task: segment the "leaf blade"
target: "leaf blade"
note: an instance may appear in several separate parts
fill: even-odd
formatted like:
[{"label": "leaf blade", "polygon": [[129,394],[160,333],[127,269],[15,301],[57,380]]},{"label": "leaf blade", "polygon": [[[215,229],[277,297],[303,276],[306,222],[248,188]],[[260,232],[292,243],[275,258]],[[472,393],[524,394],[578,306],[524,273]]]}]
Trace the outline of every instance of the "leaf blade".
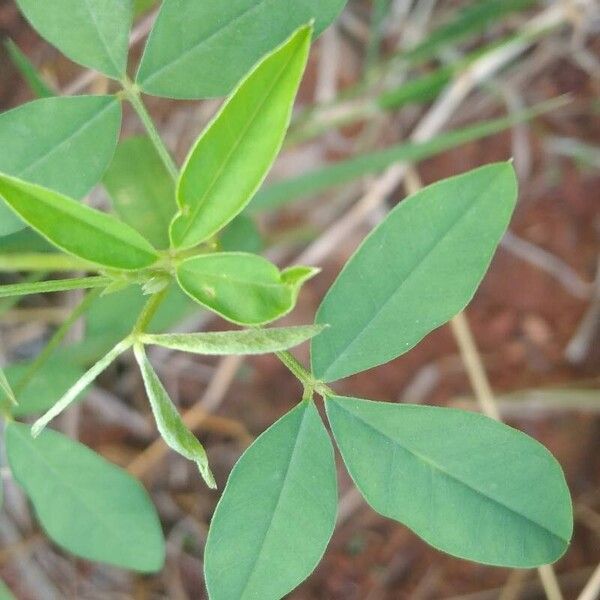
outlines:
[{"label": "leaf blade", "polygon": [[[76,198],[84,197],[100,180],[114,153],[121,123],[121,106],[114,96],[78,96],[70,97],[47,98],[30,102],[0,115],[0,147],[4,148],[0,156],[0,172],[38,184]],[[1,203],[0,208],[0,236],[7,235],[25,227],[24,223]]]},{"label": "leaf blade", "polygon": [[192,334],[171,334],[145,335],[141,336],[141,341],[145,344],[156,345],[167,348],[192,353],[212,355],[230,355],[234,354],[247,355],[272,353],[289,349],[302,343],[317,335],[323,330],[324,326],[297,326],[295,327],[288,327],[264,329],[253,329],[237,331],[191,333]]},{"label": "leaf blade", "polygon": [[403,405],[332,396],[325,403],[334,435],[351,476],[367,501],[377,512],[405,524],[434,547],[468,560],[500,566],[531,567],[554,562],[566,551],[572,532],[572,509],[568,490],[560,467],[552,455],[540,444],[519,431],[481,415],[453,409],[415,405]]},{"label": "leaf blade", "polygon": [[216,600],[235,597],[244,600],[252,598],[274,599],[283,597],[309,575],[320,559],[333,532],[337,510],[337,480],[331,441],[313,403],[303,402],[265,431],[244,454],[234,468],[212,520],[205,552],[205,576],[210,597]]},{"label": "leaf blade", "polygon": [[312,368],[315,376],[326,381],[333,381],[384,363],[406,352],[431,331],[462,310],[470,300],[489,265],[494,251],[505,231],[516,202],[517,186],[514,171],[509,163],[497,163],[435,183],[399,204],[378,227],[370,233],[346,265],[326,295],[317,313],[316,322],[329,324],[330,328],[312,342],[311,349]]},{"label": "leaf blade", "polygon": [[177,268],[177,280],[182,290],[198,303],[228,320],[239,325],[263,325],[281,317],[291,311],[295,304],[301,285],[317,272],[313,269],[300,267],[298,272],[287,270],[280,272],[272,263],[257,255],[242,253],[214,253],[207,255],[199,255],[183,261]]},{"label": "leaf blade", "polygon": [[[137,81],[147,93],[176,98],[196,98],[221,96],[229,93],[242,76],[263,56],[280,44],[299,27],[315,18],[315,31],[320,34],[341,11],[347,0],[299,0],[291,4],[283,0],[236,0],[225,4],[215,4],[195,2],[164,2],[154,27],[149,37],[137,75]],[[241,33],[244,41],[241,45]]]},{"label": "leaf blade", "polygon": [[57,192],[0,173],[0,196],[16,214],[50,242],[64,251],[94,263],[111,268],[127,270],[135,270],[147,267],[154,263],[158,257],[151,245],[136,231],[113,216],[93,209]]},{"label": "leaf blade", "polygon": [[281,147],[290,119],[294,100],[308,57],[312,28],[305,26],[296,31],[284,44],[265,57],[239,85],[194,145],[182,169],[177,188],[177,199],[180,210],[171,224],[170,235],[174,246],[182,248],[192,247],[214,235],[243,210],[261,184]]},{"label": "leaf blade", "polygon": [[51,4],[34,0],[16,0],[22,12],[35,29],[47,40],[72,60],[84,66],[92,68],[116,79],[122,78],[125,74],[130,29],[133,18],[133,4],[131,0],[56,0]]},{"label": "leaf blade", "polygon": [[185,425],[169,396],[151,365],[142,346],[134,345],[134,351],[144,382],[146,390],[160,435],[169,447],[182,456],[196,463],[201,475],[210,489],[216,489],[216,483],[210,468],[207,455],[203,446],[193,434]]},{"label": "leaf blade", "polygon": [[37,439],[31,438],[27,425],[11,422],[7,427],[7,455],[12,472],[33,503],[37,517],[47,533],[60,546],[81,557],[143,572],[154,572],[161,569],[165,555],[164,542],[158,516],[146,492],[138,482],[121,469],[111,464],[88,448],[53,431],[47,431]]},{"label": "leaf blade", "polygon": [[169,245],[168,227],[176,211],[175,187],[170,175],[150,139],[144,136],[129,137],[119,143],[112,162],[104,176],[103,182],[112,200],[116,212],[123,221],[135,229],[159,249],[166,249]]}]

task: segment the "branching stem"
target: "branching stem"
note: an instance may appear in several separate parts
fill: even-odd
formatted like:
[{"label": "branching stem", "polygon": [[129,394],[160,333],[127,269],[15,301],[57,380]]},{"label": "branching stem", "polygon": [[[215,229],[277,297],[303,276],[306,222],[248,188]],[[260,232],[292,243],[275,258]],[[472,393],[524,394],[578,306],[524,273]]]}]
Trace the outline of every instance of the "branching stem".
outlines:
[{"label": "branching stem", "polygon": [[121,82],[123,87],[124,95],[131,104],[138,115],[159,155],[166,168],[174,181],[177,181],[179,174],[179,170],[170,153],[163,141],[152,119],[141,98],[140,91],[138,87],[129,80],[125,79]]}]

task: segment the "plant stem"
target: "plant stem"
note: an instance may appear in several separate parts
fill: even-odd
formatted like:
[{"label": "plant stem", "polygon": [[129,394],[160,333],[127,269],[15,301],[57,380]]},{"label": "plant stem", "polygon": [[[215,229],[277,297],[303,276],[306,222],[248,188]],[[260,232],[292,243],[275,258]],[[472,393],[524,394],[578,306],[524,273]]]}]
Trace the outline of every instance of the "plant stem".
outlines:
[{"label": "plant stem", "polygon": [[134,84],[127,80],[123,80],[122,83],[125,96],[134,108],[146,130],[151,141],[155,147],[162,161],[166,167],[173,180],[177,181],[179,174],[179,170],[166,146],[163,141],[152,119],[141,98],[139,88]]},{"label": "plant stem", "polygon": [[28,283],[13,284],[0,286],[0,298],[5,298],[15,296],[21,296],[33,294],[66,291],[78,289],[86,289],[106,287],[112,281],[110,278],[101,276],[94,276],[90,277],[76,278]]},{"label": "plant stem", "polygon": [[145,333],[145,330],[156,313],[164,299],[168,290],[168,287],[153,295],[152,295],[142,310],[132,332],[133,337],[139,336],[140,334]]},{"label": "plant stem", "polygon": [[303,400],[311,399],[314,392],[317,392],[320,396],[332,395],[333,391],[327,386],[323,382],[315,380],[312,374],[288,351],[281,351],[275,353],[280,360],[301,383],[304,389],[303,396]]},{"label": "plant stem", "polygon": [[88,269],[91,265],[85,261],[64,254],[52,253],[25,253],[23,254],[11,254],[0,256],[0,272],[35,271],[66,271]]},{"label": "plant stem", "polygon": [[68,317],[55,332],[48,343],[42,351],[31,364],[23,376],[18,382],[15,387],[15,392],[17,395],[24,390],[39,370],[47,361],[63,340],[70,329],[89,308],[94,301],[98,298],[102,291],[101,289],[95,289],[89,292],[75,308]]},{"label": "plant stem", "polygon": [[305,387],[312,386],[315,382],[311,375],[289,351],[276,352],[276,355],[285,366],[289,369],[291,373],[295,375]]}]

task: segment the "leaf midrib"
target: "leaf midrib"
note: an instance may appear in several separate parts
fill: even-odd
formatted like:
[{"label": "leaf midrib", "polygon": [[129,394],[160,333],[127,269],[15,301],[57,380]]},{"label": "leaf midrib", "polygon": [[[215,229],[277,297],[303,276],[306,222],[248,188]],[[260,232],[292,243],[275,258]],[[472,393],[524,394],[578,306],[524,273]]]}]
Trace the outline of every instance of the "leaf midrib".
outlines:
[{"label": "leaf midrib", "polygon": [[49,150],[44,150],[42,154],[24,168],[15,173],[15,176],[21,178],[47,160],[54,154],[62,149],[62,147],[69,143],[75,138],[81,134],[97,120],[104,115],[104,113],[111,109],[116,101],[116,99],[111,99],[102,110],[98,112],[90,119],[88,119],[81,124],[58,144],[52,145]]},{"label": "leaf midrib", "polygon": [[350,352],[354,345],[358,342],[365,331],[379,316],[386,308],[404,289],[407,284],[412,278],[422,267],[425,262],[446,239],[450,234],[460,223],[464,219],[488,197],[489,189],[502,174],[500,173],[494,177],[480,197],[469,206],[466,211],[460,214],[450,225],[446,230],[427,251],[418,262],[414,264],[398,287],[372,315],[370,319],[363,324],[360,329],[352,339],[330,364],[324,372],[323,377],[328,378],[327,374]]},{"label": "leaf midrib", "polygon": [[527,515],[482,491],[448,471],[444,470],[444,468],[433,460],[422,454],[406,446],[354,412],[343,407],[342,403],[333,400],[338,408],[358,422],[364,425],[407,453],[436,471],[446,478],[484,498],[490,502],[528,522],[545,533],[557,539],[562,543],[568,543],[569,540],[564,538],[559,534],[549,529],[544,525]]},{"label": "leaf midrib", "polygon": [[274,519],[282,500],[292,466],[296,458],[300,439],[302,436],[303,430],[308,419],[310,406],[304,408],[304,414],[302,418],[290,457],[283,479],[281,487],[273,510],[266,529],[262,537],[258,551],[256,552],[245,583],[239,598],[244,598],[245,593],[253,579],[256,566],[259,562],[272,527]]},{"label": "leaf midrib", "polygon": [[117,63],[109,45],[102,32],[97,19],[97,16],[89,2],[89,0],[84,0],[84,4],[96,30],[97,37],[103,47],[107,57],[115,71],[114,73],[117,77],[121,75],[120,71],[120,67]]},{"label": "leaf midrib", "polygon": [[[156,260],[157,256],[151,249],[145,248],[132,242],[125,235],[121,237],[109,232],[102,228],[79,217],[74,217],[70,212],[42,199],[36,197],[29,191],[25,191],[24,193],[35,197],[37,202],[46,206],[60,215],[64,215],[79,224],[80,227],[89,229],[95,232],[99,232],[105,237],[118,242],[128,247],[146,255],[152,257]],[[127,233],[131,236],[135,233],[134,240],[138,235],[142,240],[147,241],[138,232],[132,228]],[[67,250],[61,242],[52,241],[52,243],[70,253],[74,253],[70,250]],[[114,222],[119,227],[125,227],[129,228],[129,226],[122,222],[115,219]],[[37,225],[30,225],[44,236],[47,237]],[[111,219],[111,215],[98,211],[98,214]],[[9,201],[5,200],[9,206],[13,206]],[[58,194],[60,193],[49,190],[50,192]],[[91,259],[86,259],[92,262],[97,262]],[[20,192],[24,191],[17,187]],[[0,197],[3,197],[0,191]],[[30,184],[35,186],[37,184]],[[91,210],[95,210],[88,207]]]}]

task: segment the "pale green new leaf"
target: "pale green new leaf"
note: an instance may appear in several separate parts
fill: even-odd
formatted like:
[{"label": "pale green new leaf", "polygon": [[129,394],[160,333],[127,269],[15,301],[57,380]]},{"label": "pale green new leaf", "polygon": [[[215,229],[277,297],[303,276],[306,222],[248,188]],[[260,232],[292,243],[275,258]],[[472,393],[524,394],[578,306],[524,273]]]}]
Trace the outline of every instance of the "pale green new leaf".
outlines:
[{"label": "pale green new leaf", "polygon": [[115,79],[120,79],[125,75],[128,51],[129,33],[133,17],[133,0],[55,0],[51,2],[36,0],[17,0],[18,5],[25,16],[36,30],[47,40],[72,60],[84,66],[95,69]]},{"label": "pale green new leaf", "polygon": [[177,269],[177,279],[180,286],[190,297],[203,306],[234,323],[242,325],[263,325],[281,317],[290,312],[295,305],[300,288],[304,282],[316,274],[318,270],[307,267],[293,267],[280,272],[275,265],[257,255],[241,253],[216,253],[196,256],[181,262]]},{"label": "pale green new leaf", "polygon": [[[44,186],[78,199],[84,196],[99,182],[113,155],[116,146],[121,124],[121,105],[114,96],[80,96],[72,97],[47,98],[30,102],[0,115],[0,172]],[[24,223],[0,202],[0,236],[7,235],[25,227]]]},{"label": "pale green new leaf", "polygon": [[194,0],[165,0],[147,43],[137,76],[137,81],[145,92],[156,95],[178,98],[199,98],[226,95],[242,77],[259,59],[280,44],[298,28],[314,19],[316,34],[321,32],[337,17],[347,0],[236,0],[218,3]]},{"label": "pale green new leaf", "polygon": [[333,381],[387,362],[409,350],[432,330],[446,322],[466,306],[473,296],[489,265],[495,249],[506,229],[515,205],[517,194],[517,184],[512,164],[498,163],[479,168],[462,175],[443,180],[426,188],[400,203],[364,241],[348,262],[326,295],[317,313],[316,322],[331,326],[312,342],[312,365],[314,376],[325,381]]},{"label": "pale green new leaf", "polygon": [[13,422],[7,425],[6,436],[7,456],[13,475],[32,501],[37,517],[49,537],[63,548],[81,557],[143,572],[159,571],[164,563],[165,547],[159,519],[148,495],[139,482],[86,447],[50,430],[34,440],[27,426]]},{"label": "pale green new leaf", "polygon": [[306,63],[310,46],[312,27],[306,26],[301,28],[283,45],[264,58],[239,85],[194,145],[182,169],[177,189],[177,199],[180,211],[173,221],[170,232],[173,246],[183,248],[192,247],[214,235],[243,210],[259,187],[280,150],[290,120],[293,104]]},{"label": "pale green new leaf", "polygon": [[333,532],[337,510],[337,492],[336,471],[331,441],[313,403],[303,402],[263,433],[243,455],[234,468],[212,520],[205,551],[205,578],[211,600],[279,600],[305,579],[319,562]]},{"label": "pale green new leaf", "polygon": [[159,432],[166,444],[172,449],[187,459],[195,462],[204,480],[209,487],[215,489],[216,483],[210,468],[207,455],[202,445],[191,431],[187,428],[149,361],[142,346],[136,345],[134,349],[135,355],[143,377],[145,387]]},{"label": "pale green new leaf", "polygon": [[127,138],[119,143],[113,161],[104,176],[103,183],[111,198],[116,212],[123,221],[138,231],[157,248],[164,249],[169,247],[169,226],[177,208],[175,198],[175,184],[150,139],[144,136]]},{"label": "pale green new leaf", "polygon": [[20,218],[60,249],[91,262],[110,268],[128,270],[138,270],[152,265],[158,258],[155,251],[146,239],[133,229],[113,216],[91,208],[57,192],[0,173],[0,196]]},{"label": "pale green new leaf", "polygon": [[319,334],[325,326],[296,326],[267,329],[251,329],[238,331],[208,332],[181,334],[163,334],[153,335],[145,334],[139,339],[145,344],[156,345],[175,350],[198,354],[211,355],[251,355],[271,353],[287,350],[304,342]]},{"label": "pale green new leaf", "polygon": [[88,386],[113,362],[123,353],[131,347],[132,343],[129,338],[119,343],[109,352],[97,362],[78,380],[74,383],[56,403],[55,405],[33,424],[31,431],[32,436],[37,437],[43,430],[50,421],[60,414],[73,403]]},{"label": "pale green new leaf", "polygon": [[571,500],[560,465],[541,444],[517,430],[479,414],[445,408],[385,403],[333,396],[326,401],[327,412],[337,444],[352,478],[367,501],[377,512],[405,524],[431,545],[452,555],[486,564],[522,568],[538,566],[554,562],[565,552],[572,535],[573,520]]}]

